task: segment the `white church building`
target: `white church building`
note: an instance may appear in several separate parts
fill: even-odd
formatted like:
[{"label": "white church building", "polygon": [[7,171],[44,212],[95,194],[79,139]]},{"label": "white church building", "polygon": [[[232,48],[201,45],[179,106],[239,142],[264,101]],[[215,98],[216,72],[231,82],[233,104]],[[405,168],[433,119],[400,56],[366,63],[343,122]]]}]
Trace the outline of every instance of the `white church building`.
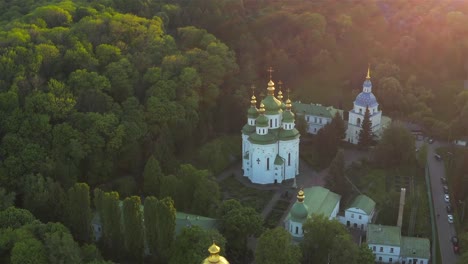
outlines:
[{"label": "white church building", "polygon": [[257,109],[257,102],[254,94],[251,99],[251,106],[247,111],[248,118],[247,123],[242,130],[242,152],[243,160],[242,165],[243,175],[249,178],[252,183],[263,184],[281,183],[286,180],[293,179],[299,174],[299,141],[300,135],[298,131],[295,127],[295,116],[291,109],[292,107],[289,97],[284,104],[282,101],[283,97],[281,89],[275,97],[275,91],[274,82],[270,80],[267,87],[268,95],[260,102],[260,108]]},{"label": "white church building", "polygon": [[349,111],[348,126],[346,133],[346,140],[351,143],[358,144],[359,140],[359,134],[362,128],[362,124],[366,110],[369,109],[370,114],[370,118],[372,125],[372,132],[378,137],[380,137],[382,130],[381,121],[382,123],[382,112],[379,108],[379,105],[375,96],[372,92],[372,84],[370,80],[370,69],[368,68],[366,79],[363,84],[363,89],[361,93],[357,96],[354,102],[354,107]]}]

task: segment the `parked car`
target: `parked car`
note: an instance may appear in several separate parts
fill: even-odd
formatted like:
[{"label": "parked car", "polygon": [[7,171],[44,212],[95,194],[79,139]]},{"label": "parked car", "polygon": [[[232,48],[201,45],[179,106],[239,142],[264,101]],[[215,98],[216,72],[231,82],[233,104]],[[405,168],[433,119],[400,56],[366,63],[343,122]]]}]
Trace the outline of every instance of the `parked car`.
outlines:
[{"label": "parked car", "polygon": [[434,156],[436,160],[440,161],[441,159],[442,161],[442,157],[438,154],[435,154]]},{"label": "parked car", "polygon": [[455,253],[459,253],[459,241],[457,236],[453,236],[452,235],[451,240],[453,247],[454,254]]},{"label": "parked car", "polygon": [[447,194],[448,194],[448,186],[446,185],[444,185],[443,188],[444,193]]},{"label": "parked car", "polygon": [[447,213],[450,213],[448,214],[452,213],[452,210],[451,205],[447,205],[446,208]]},{"label": "parked car", "polygon": [[449,203],[450,199],[448,194],[444,194],[444,198],[445,202]]},{"label": "parked car", "polygon": [[448,223],[453,224],[454,220],[453,215],[449,214],[448,217]]},{"label": "parked car", "polygon": [[447,181],[445,177],[441,177],[440,179],[441,179],[442,184],[447,184]]},{"label": "parked car", "polygon": [[428,140],[429,144],[432,144],[434,141],[435,140],[431,138]]}]

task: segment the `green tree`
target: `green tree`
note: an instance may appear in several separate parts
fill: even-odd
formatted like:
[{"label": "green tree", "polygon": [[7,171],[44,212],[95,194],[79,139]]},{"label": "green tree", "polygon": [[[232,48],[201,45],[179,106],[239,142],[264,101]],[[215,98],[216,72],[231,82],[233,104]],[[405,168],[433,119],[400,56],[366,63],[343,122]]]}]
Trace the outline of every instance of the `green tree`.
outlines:
[{"label": "green tree", "polygon": [[161,178],[164,176],[161,170],[158,160],[157,161],[153,155],[151,155],[147,161],[143,172],[143,188],[145,195],[149,196],[150,195],[157,196],[155,197],[160,197],[159,191],[161,184]]},{"label": "green tree", "polygon": [[11,251],[11,255],[10,260],[12,264],[27,264],[29,263],[34,264],[44,264],[48,263],[46,251],[44,245],[38,240],[34,238],[30,238],[25,240],[19,241],[15,243]]},{"label": "green tree", "polygon": [[13,207],[10,207],[2,211],[0,211],[0,229],[5,229],[10,228],[14,229],[30,223],[37,219],[27,210]]},{"label": "green tree", "polygon": [[344,154],[343,150],[339,150],[330,165],[328,173],[326,180],[326,185],[330,190],[339,194],[343,197],[347,196],[350,187],[346,179],[345,171],[345,167]]},{"label": "green tree", "polygon": [[260,264],[299,264],[301,260],[301,253],[300,249],[297,245],[293,244],[292,245],[291,236],[288,231],[281,227],[277,227],[274,229],[270,229],[264,232],[257,241],[257,245],[255,253],[255,263]]},{"label": "green tree", "polygon": [[44,245],[47,251],[49,263],[63,263],[78,264],[82,263],[81,253],[79,246],[73,239],[72,235],[66,230],[56,230],[58,231],[47,232],[44,236]]},{"label": "green tree", "polygon": [[77,183],[68,190],[67,197],[68,195],[67,204],[67,214],[66,221],[71,231],[74,235],[78,241],[87,242],[91,242],[91,221],[92,217],[91,214],[90,201],[89,186],[85,183]]},{"label": "green tree", "polygon": [[414,138],[411,134],[401,123],[397,123],[393,122],[384,132],[381,139],[375,149],[375,161],[382,166],[387,168],[391,168],[402,167],[414,164],[415,160],[415,147]]},{"label": "green tree", "polygon": [[374,255],[372,250],[370,249],[366,243],[363,243],[360,247],[358,256],[357,263],[362,264],[374,264],[375,262],[375,255]]},{"label": "green tree", "polygon": [[[330,220],[322,215],[313,215],[313,217],[308,219],[303,225],[304,237],[300,245],[302,250],[303,258],[303,263],[327,263],[330,259],[334,261],[329,263],[347,263],[354,264],[357,256],[357,245],[352,242],[349,234],[344,226],[336,220]],[[351,258],[342,262],[345,257]]]},{"label": "green tree", "polygon": [[228,255],[233,263],[244,263],[248,262],[246,252],[248,251],[247,246],[247,238],[252,235],[257,236],[261,234],[263,227],[262,228],[263,222],[262,217],[252,207],[244,207],[236,200],[231,199],[223,202],[218,212],[220,222],[220,231],[226,238],[229,242]]},{"label": "green tree", "polygon": [[359,138],[358,145],[361,147],[366,148],[374,144],[374,135],[372,131],[372,122],[370,119],[370,112],[367,106],[366,109],[363,120],[361,125],[361,129],[359,133]]},{"label": "green tree", "polygon": [[170,257],[171,252],[173,245],[175,234],[175,228],[176,210],[174,207],[173,200],[167,197],[157,202],[156,219],[157,229],[158,231],[156,235],[156,244],[155,248],[159,251],[157,255],[160,262],[167,263]]},{"label": "green tree", "polygon": [[129,254],[136,260],[141,261],[143,254],[144,247],[143,222],[143,214],[141,208],[141,202],[139,196],[132,196],[126,198],[123,202],[123,233],[125,242],[125,246]]},{"label": "green tree", "polygon": [[102,213],[100,216],[102,221],[103,239],[105,249],[111,252],[120,252],[123,248],[123,240],[121,220],[122,219],[121,214],[122,216],[120,205],[119,194],[116,192],[105,192],[103,198],[102,209]]},{"label": "green tree", "polygon": [[15,200],[15,194],[14,192],[8,193],[7,192],[4,188],[0,188],[0,211],[4,210],[13,205]]},{"label": "green tree", "polygon": [[174,243],[174,249],[171,255],[170,259],[169,264],[177,264],[181,263],[194,264],[199,264],[207,255],[207,250],[210,245],[214,242],[221,248],[221,255],[224,255],[223,251],[225,248],[226,241],[224,237],[216,230],[210,229],[211,230],[206,230],[198,226],[194,225],[192,226],[183,228],[179,235],[178,234]]},{"label": "green tree", "polygon": [[150,254],[154,257],[158,254],[158,240],[157,242],[158,237],[159,227],[157,223],[158,213],[158,206],[159,202],[157,198],[152,196],[150,196],[145,198],[144,203],[144,225],[146,241],[148,249]]}]

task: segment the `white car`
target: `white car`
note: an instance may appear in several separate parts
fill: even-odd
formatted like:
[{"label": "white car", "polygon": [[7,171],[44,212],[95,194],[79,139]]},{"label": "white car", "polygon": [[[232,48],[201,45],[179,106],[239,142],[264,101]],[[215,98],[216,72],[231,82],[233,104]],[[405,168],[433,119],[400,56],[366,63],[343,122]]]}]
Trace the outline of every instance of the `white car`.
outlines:
[{"label": "white car", "polygon": [[446,194],[444,196],[445,203],[446,201],[448,204],[449,200],[449,196],[450,195]]},{"label": "white car", "polygon": [[453,224],[454,220],[453,215],[449,214],[448,217],[448,223]]}]

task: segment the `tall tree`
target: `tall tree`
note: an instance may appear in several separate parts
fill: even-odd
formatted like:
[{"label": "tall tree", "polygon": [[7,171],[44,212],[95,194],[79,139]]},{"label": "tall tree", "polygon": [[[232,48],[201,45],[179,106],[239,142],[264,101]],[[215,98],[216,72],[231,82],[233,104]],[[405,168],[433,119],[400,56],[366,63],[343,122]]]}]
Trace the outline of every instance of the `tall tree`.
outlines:
[{"label": "tall tree", "polygon": [[68,190],[67,196],[67,215],[66,220],[68,226],[78,241],[87,242],[91,242],[91,218],[92,220],[90,205],[90,201],[89,186],[85,183],[77,183]]},{"label": "tall tree", "polygon": [[340,149],[337,153],[335,157],[332,161],[329,168],[328,174],[326,180],[326,186],[331,190],[343,196],[347,195],[349,189],[349,185],[345,177],[345,169],[344,152]]},{"label": "tall tree", "polygon": [[411,134],[401,123],[393,122],[383,133],[382,137],[375,149],[375,153],[374,158],[377,163],[384,167],[391,168],[412,165],[415,161],[415,157],[414,138]]},{"label": "tall tree", "polygon": [[247,238],[252,235],[257,236],[262,232],[263,226],[262,228],[263,222],[262,217],[252,207],[244,207],[236,200],[231,199],[231,200],[224,201],[220,208],[218,213],[221,224],[220,231],[226,238],[229,242],[228,254],[230,257],[232,263],[245,263],[249,262],[245,253],[248,252],[247,245]]},{"label": "tall tree", "polygon": [[169,259],[173,244],[175,235],[175,228],[176,210],[174,207],[173,200],[167,197],[158,201],[157,205],[156,220],[157,225],[158,229],[156,243],[156,247],[158,251],[158,258],[161,263],[166,263]]},{"label": "tall tree", "polygon": [[0,211],[5,209],[13,205],[15,200],[15,194],[14,192],[8,193],[7,192],[4,188],[0,188]]},{"label": "tall tree", "polygon": [[359,251],[357,263],[362,264],[374,264],[375,262],[375,255],[374,255],[372,250],[370,249],[366,243],[364,243],[360,246]]},{"label": "tall tree", "polygon": [[274,229],[270,229],[264,232],[257,241],[257,245],[255,253],[255,263],[260,264],[299,264],[301,260],[301,253],[300,249],[297,245],[293,244],[291,240],[291,236],[288,231],[281,227],[277,227]]},{"label": "tall tree", "polygon": [[366,148],[374,144],[374,135],[372,131],[372,123],[370,119],[370,112],[367,106],[364,116],[361,127],[362,128],[359,133],[359,138],[358,145],[361,147]]},{"label": "tall tree", "polygon": [[104,244],[106,250],[113,252],[117,252],[117,255],[124,248],[122,243],[123,239],[121,227],[121,212],[119,196],[118,192],[104,192],[102,213],[100,216],[102,221],[103,239]]},{"label": "tall tree", "polygon": [[344,263],[355,264],[355,258],[340,262],[344,256],[347,257],[353,256],[353,251],[355,256],[357,256],[357,245],[352,242],[349,234],[344,226],[336,220],[329,220],[322,215],[314,215],[312,218],[307,220],[303,225],[304,233],[304,238],[300,245],[302,250],[303,258],[303,263],[328,263],[330,259],[337,260],[329,263]]},{"label": "tall tree", "polygon": [[[225,238],[216,230],[210,229],[211,230],[206,230],[198,226],[194,225],[189,227],[185,227],[181,232],[176,238],[174,245],[174,250],[172,254],[170,259],[169,264],[177,264],[181,263],[194,264],[199,264],[202,259],[206,258],[207,254],[207,248],[214,242],[220,247],[222,251],[225,250],[225,246],[226,242]],[[221,252],[220,254],[222,255],[225,253]]]},{"label": "tall tree", "polygon": [[44,245],[38,240],[34,238],[30,238],[15,243],[11,251],[11,256],[10,258],[11,264],[22,264],[27,263],[44,264],[48,263],[46,251]]},{"label": "tall tree", "polygon": [[158,206],[159,202],[157,198],[153,196],[145,197],[144,204],[144,225],[146,241],[147,246],[150,254],[154,257],[156,257],[158,252],[158,247],[157,249],[158,243],[157,241],[158,237],[159,227],[157,222],[158,214]]},{"label": "tall tree", "polygon": [[148,196],[152,195],[153,196],[160,197],[159,195],[159,191],[161,184],[161,178],[164,176],[158,161],[152,154],[147,161],[143,172],[143,189],[144,193]]},{"label": "tall tree", "polygon": [[131,256],[140,263],[143,255],[144,246],[143,223],[143,219],[141,207],[141,202],[139,196],[132,196],[126,198],[123,202],[123,232],[125,244],[126,249],[129,255]]}]

